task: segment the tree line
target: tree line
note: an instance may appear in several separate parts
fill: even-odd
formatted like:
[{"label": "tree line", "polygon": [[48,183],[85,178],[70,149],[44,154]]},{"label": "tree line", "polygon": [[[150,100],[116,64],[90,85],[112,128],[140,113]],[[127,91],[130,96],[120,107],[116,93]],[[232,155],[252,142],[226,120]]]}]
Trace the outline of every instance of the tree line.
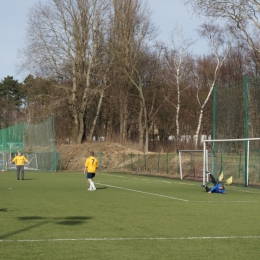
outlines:
[{"label": "tree line", "polygon": [[[258,78],[259,58],[258,36],[260,27],[253,17],[259,14],[255,1],[225,1],[230,4],[224,6],[221,1],[182,1],[192,7],[195,12],[208,18],[207,23],[203,23],[197,30],[200,37],[206,39],[210,50],[208,54],[196,55],[191,52],[193,41],[185,37],[181,28],[177,26],[173,29],[169,45],[157,39],[157,30],[151,21],[151,13],[147,2],[139,0],[49,0],[44,3],[36,3],[29,13],[26,46],[20,52],[21,61],[19,69],[30,72],[23,82],[19,82],[11,76],[5,77],[0,83],[1,112],[0,110],[1,129],[24,119],[29,122],[37,118],[44,117],[54,113],[57,142],[80,143],[100,138],[107,141],[128,142],[138,143],[139,151],[173,151],[184,148],[199,148],[201,135],[211,135],[212,122],[212,93],[215,84],[232,84],[247,75]],[[183,142],[183,136],[195,136],[192,143]],[[169,136],[173,137],[169,143]]]}]

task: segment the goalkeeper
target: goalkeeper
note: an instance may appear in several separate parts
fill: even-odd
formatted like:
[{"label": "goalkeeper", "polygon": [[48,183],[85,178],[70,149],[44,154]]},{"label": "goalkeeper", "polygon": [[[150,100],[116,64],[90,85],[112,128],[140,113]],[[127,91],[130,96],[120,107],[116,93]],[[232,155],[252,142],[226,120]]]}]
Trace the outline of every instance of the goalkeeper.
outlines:
[{"label": "goalkeeper", "polygon": [[210,172],[206,171],[206,173],[208,173],[210,178],[214,185],[212,188],[208,188],[206,184],[205,186],[206,192],[209,193],[220,193],[225,194],[226,192],[224,185],[223,185],[219,183],[218,184],[214,177]]}]

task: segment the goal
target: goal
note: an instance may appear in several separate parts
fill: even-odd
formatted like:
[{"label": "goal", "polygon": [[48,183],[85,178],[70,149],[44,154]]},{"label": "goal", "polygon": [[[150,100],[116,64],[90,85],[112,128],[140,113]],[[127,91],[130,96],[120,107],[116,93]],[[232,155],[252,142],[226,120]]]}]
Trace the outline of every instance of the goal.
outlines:
[{"label": "goal", "polygon": [[38,165],[37,156],[36,154],[25,154],[26,159],[27,157],[28,162],[25,166],[25,169],[32,170],[37,170],[39,169]]},{"label": "goal", "polygon": [[0,153],[0,171],[7,171],[7,164],[6,155],[4,153]]},{"label": "goal", "polygon": [[[9,153],[0,153],[0,170],[2,171],[6,171],[9,169],[16,169],[16,168],[15,164],[12,164],[11,161],[15,156],[17,154]],[[37,170],[39,169],[38,165],[37,154],[24,154],[28,161],[28,163],[25,163],[24,168],[28,170]]]},{"label": "goal", "polygon": [[[207,181],[207,175],[205,171],[210,171],[217,179],[221,176],[220,181],[227,184],[227,180],[232,180],[232,183],[239,185],[248,186],[259,186],[260,182],[260,138],[245,138],[243,139],[227,139],[205,140],[203,142],[203,185],[205,185]],[[211,151],[210,153],[207,151]]]},{"label": "goal", "polygon": [[[46,171],[56,171],[58,162],[60,157],[58,155],[56,151],[56,142],[54,120],[54,115],[47,118],[30,118],[30,123],[26,122],[20,122],[16,124],[7,120],[5,128],[0,129],[0,152],[8,155],[8,158],[2,159],[2,166],[4,161],[7,162],[7,168],[11,167],[10,163],[10,159],[14,158],[14,154],[20,151],[24,154],[27,154],[30,161],[28,165],[28,169],[38,169]],[[27,164],[24,165],[27,167]]]},{"label": "goal", "polygon": [[203,150],[179,150],[179,165],[180,179],[190,179],[198,181],[202,181],[203,177]]}]

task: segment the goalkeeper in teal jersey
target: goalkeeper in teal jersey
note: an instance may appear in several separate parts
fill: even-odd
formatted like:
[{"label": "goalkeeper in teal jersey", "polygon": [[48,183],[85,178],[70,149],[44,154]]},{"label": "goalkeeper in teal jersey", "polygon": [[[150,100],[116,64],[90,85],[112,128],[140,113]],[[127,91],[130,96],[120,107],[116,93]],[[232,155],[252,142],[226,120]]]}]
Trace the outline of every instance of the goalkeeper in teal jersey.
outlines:
[{"label": "goalkeeper in teal jersey", "polygon": [[207,171],[206,171],[209,175],[210,178],[214,185],[212,188],[208,188],[206,184],[205,186],[206,192],[209,193],[220,193],[225,194],[226,192],[224,185],[221,184],[216,182],[216,181],[213,175],[211,175],[211,173]]}]

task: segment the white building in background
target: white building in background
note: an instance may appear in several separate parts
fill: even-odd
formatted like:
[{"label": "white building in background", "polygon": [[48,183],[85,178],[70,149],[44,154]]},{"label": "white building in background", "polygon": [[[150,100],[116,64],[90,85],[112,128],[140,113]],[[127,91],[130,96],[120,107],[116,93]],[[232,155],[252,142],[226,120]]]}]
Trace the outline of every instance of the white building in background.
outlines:
[{"label": "white building in background", "polygon": [[[180,138],[180,142],[184,142],[189,143],[192,141],[194,142],[195,141],[197,136],[196,135],[190,136],[192,135],[181,135]],[[203,144],[203,141],[206,140],[211,140],[211,135],[207,136],[208,135],[201,135],[200,138],[200,144]],[[174,141],[175,139],[176,138],[172,135],[171,135],[168,137],[168,141]]]}]

